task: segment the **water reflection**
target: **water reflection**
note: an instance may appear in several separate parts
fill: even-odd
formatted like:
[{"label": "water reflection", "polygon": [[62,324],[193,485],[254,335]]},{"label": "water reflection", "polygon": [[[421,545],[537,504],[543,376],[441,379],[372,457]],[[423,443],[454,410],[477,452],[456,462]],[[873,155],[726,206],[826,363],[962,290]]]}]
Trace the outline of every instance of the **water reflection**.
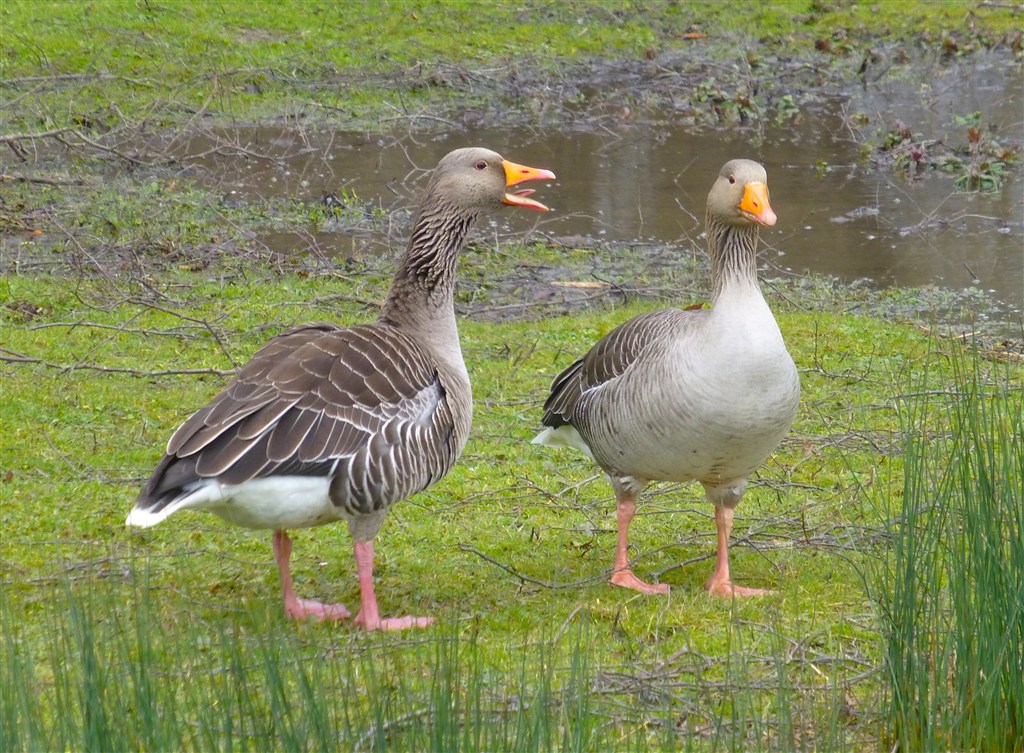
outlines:
[{"label": "water reflection", "polygon": [[[955,192],[951,179],[932,175],[917,182],[865,164],[844,115],[850,111],[876,113],[879,124],[898,116],[915,130],[962,144],[964,127],[954,122],[956,114],[976,108],[1008,138],[1021,138],[1021,75],[974,65],[969,76],[932,77],[927,85],[899,82],[867,88],[854,97],[827,101],[804,112],[798,121],[765,130],[754,146],[750,135],[733,130],[694,132],[627,122],[609,132],[486,130],[393,140],[345,134],[262,128],[242,129],[193,140],[186,147],[190,163],[208,184],[236,197],[285,197],[313,201],[347,187],[361,198],[386,207],[412,204],[426,171],[445,153],[456,146],[486,145],[519,162],[549,167],[559,175],[558,190],[541,191],[544,201],[558,211],[542,219],[544,231],[556,235],[699,245],[705,195],[722,164],[733,157],[749,157],[765,163],[779,224],[762,235],[772,251],[767,260],[784,268],[834,275],[846,281],[868,278],[880,285],[974,287],[990,291],[1013,310],[1024,308],[1024,183],[1010,178],[997,193],[982,195]],[[350,237],[319,234],[318,247],[349,256],[357,244]],[[520,229],[536,219],[507,211],[499,220]]]}]

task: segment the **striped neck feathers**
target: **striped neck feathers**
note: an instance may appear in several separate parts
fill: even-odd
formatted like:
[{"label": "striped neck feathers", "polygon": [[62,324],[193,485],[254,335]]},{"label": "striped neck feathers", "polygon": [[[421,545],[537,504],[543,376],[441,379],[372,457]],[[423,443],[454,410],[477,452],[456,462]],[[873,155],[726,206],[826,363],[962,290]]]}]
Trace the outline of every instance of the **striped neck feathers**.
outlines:
[{"label": "striped neck feathers", "polygon": [[439,199],[428,199],[420,207],[406,251],[395,275],[382,308],[380,321],[391,324],[421,320],[424,309],[435,309],[452,306],[457,261],[467,235],[476,220],[477,213],[458,208]]},{"label": "striped neck feathers", "polygon": [[757,286],[757,260],[758,228],[755,224],[731,225],[709,215],[706,221],[706,230],[711,261],[713,290],[713,300],[718,298],[724,288],[738,284]]}]

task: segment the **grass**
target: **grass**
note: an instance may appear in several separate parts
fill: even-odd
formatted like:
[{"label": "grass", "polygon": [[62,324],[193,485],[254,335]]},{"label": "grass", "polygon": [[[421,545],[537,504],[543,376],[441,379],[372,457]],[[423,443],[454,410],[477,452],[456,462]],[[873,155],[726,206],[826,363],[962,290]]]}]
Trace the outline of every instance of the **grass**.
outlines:
[{"label": "grass", "polygon": [[957,359],[954,363],[956,389],[942,398],[909,397],[901,408],[906,439],[902,505],[891,510],[894,545],[882,561],[879,587],[890,695],[889,714],[893,724],[892,737],[901,750],[1024,750],[1024,561],[1024,446],[1020,431],[1024,414],[1024,402],[1003,383],[989,383],[976,361]]},{"label": "grass", "polygon": [[[984,478],[994,481],[993,504],[1020,482],[1020,372],[971,359],[954,343],[938,343],[914,328],[826,310],[800,313],[777,301],[781,323],[803,373],[804,401],[794,432],[766,465],[738,511],[733,577],[779,590],[777,597],[728,604],[703,595],[715,534],[709,510],[694,487],[655,489],[634,526],[638,573],[672,584],[670,599],[646,599],[605,585],[614,535],[611,491],[584,459],[531,446],[544,386],[571,354],[647,303],[536,322],[463,322],[463,338],[477,399],[473,436],[460,463],[441,484],[394,509],[379,539],[378,591],[385,613],[438,614],[439,627],[403,636],[364,636],[344,626],[291,625],[283,618],[267,537],[203,516],[177,516],[158,528],[132,533],[122,527],[132,497],[176,422],[224,383],[216,373],[174,373],[182,369],[228,370],[281,326],[308,319],[365,320],[370,314],[343,302],[349,297],[380,297],[383,278],[322,279],[249,269],[245,279],[226,272],[169,272],[153,281],[7,276],[1,298],[36,305],[4,308],[3,348],[71,369],[25,363],[4,366],[2,521],[3,721],[4,749],[322,749],[335,743],[354,750],[859,750],[889,741],[967,740],[983,748],[1017,688],[993,660],[1020,661],[1012,631],[1019,630],[1019,575],[990,553],[982,572],[958,590],[938,588],[986,547],[950,548],[952,534],[988,522],[985,542],[1012,532],[1019,505],[995,520],[980,510],[967,526],[937,525],[930,540],[907,510],[946,511],[930,499],[935,487],[970,505],[967,491]],[[298,533],[294,561],[299,592],[354,603],[357,595],[347,534],[336,526]],[[958,619],[964,634],[934,657],[967,656],[996,683],[947,692],[916,664]],[[964,738],[949,718],[914,739],[909,716],[926,706],[949,715],[982,689],[985,704]],[[992,641],[970,643],[968,614],[975,580],[988,583],[987,600],[1007,605],[992,617]],[[905,598],[931,583],[929,622]],[[975,447],[986,448],[985,464],[969,467]],[[919,546],[912,568],[899,547]]]},{"label": "grass", "polygon": [[[791,114],[799,73],[850,80],[873,49],[892,45],[955,56],[983,46],[1020,54],[1019,18],[1000,4],[795,2],[769,4],[548,2],[487,5],[484,25],[478,3],[379,2],[352,14],[345,4],[196,3],[186,15],[170,3],[39,3],[14,0],[0,4],[0,132],[32,182],[7,183],[0,205],[4,277],[0,278],[0,624],[0,750],[713,751],[1019,749],[1021,718],[1021,373],[907,325],[845,311],[889,311],[890,292],[841,291],[816,278],[772,281],[773,305],[801,371],[804,392],[798,424],[759,473],[738,512],[732,569],[738,581],[779,591],[769,598],[727,604],[702,594],[715,544],[712,514],[694,486],[654,488],[633,528],[637,572],[672,584],[669,599],[643,598],[606,586],[614,533],[611,490],[584,458],[530,446],[547,383],[570,359],[624,318],[660,304],[628,284],[643,261],[615,248],[628,304],[495,324],[487,303],[521,300],[519,271],[557,267],[565,279],[589,279],[588,250],[480,244],[464,267],[462,335],[477,400],[473,436],[462,458],[444,482],[393,509],[378,542],[378,590],[384,613],[436,614],[437,627],[400,636],[363,635],[344,625],[293,624],[284,619],[267,536],[199,515],[179,515],[152,530],[128,532],[123,518],[171,430],[270,335],[297,321],[372,319],[392,267],[390,259],[278,259],[254,250],[253,229],[372,224],[392,251],[392,217],[362,205],[340,215],[291,201],[238,204],[190,184],[163,138],[225,123],[298,121],[304,129],[423,127],[468,109],[507,122],[548,123],[546,113],[592,103],[590,60],[617,58],[625,70],[678,71],[682,77],[650,100],[693,87],[690,106],[747,117]],[[354,604],[358,595],[347,534],[334,526],[297,533],[293,564],[299,593]],[[697,265],[680,258],[653,285],[675,304],[693,301]],[[8,138],[12,133],[60,130],[47,140]]]},{"label": "grass", "polygon": [[761,5],[752,10],[739,3],[624,2],[614,7],[584,0],[514,4],[496,2],[415,0],[368,3],[355,14],[347,4],[242,3],[234,0],[197,6],[184,13],[172,3],[96,1],[87,4],[12,0],[0,6],[0,76],[4,81],[4,130],[46,131],[66,127],[97,135],[128,122],[164,126],[200,119],[223,123],[319,113],[336,124],[356,127],[456,99],[461,107],[493,98],[552,97],[550,82],[564,67],[599,57],[641,60],[665,51],[723,47],[725,56],[737,62],[736,46],[762,50],[747,61],[752,66],[767,54],[813,55],[816,43],[826,63],[854,69],[880,40],[941,48],[951,55],[989,46],[1019,44],[1018,22],[1010,8],[961,0],[934,3],[860,3],[812,0]]}]

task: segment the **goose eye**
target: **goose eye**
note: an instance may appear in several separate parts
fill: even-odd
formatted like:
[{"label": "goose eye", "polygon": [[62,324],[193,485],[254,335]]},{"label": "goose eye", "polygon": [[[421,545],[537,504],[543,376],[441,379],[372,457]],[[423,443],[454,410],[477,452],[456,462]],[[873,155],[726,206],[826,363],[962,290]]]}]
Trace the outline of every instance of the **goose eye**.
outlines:
[{"label": "goose eye", "polygon": [[480,160],[482,161],[477,162],[475,166],[476,170],[483,170],[487,168],[487,164],[486,161]]},{"label": "goose eye", "polygon": [[735,176],[730,175],[728,179],[730,184],[735,184],[736,181]]}]

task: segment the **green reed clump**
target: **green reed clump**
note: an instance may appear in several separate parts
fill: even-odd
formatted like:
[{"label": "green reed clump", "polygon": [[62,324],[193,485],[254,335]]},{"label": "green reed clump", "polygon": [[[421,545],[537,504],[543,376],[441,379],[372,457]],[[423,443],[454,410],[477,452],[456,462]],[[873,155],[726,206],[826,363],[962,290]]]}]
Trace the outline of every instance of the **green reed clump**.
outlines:
[{"label": "green reed clump", "polygon": [[[171,616],[154,604],[153,592],[130,583],[54,583],[53,600],[40,606],[39,614],[47,623],[47,642],[24,641],[25,631],[9,602],[8,583],[0,591],[0,617],[5,625],[0,673],[4,695],[0,707],[0,748],[11,751],[60,750],[103,751],[163,750],[322,751],[605,751],[624,734],[607,708],[596,708],[591,690],[594,674],[586,628],[564,641],[527,643],[519,647],[518,669],[506,673],[490,662],[473,629],[453,618],[440,631],[411,639],[297,628],[276,614],[250,613],[211,623],[187,611]],[[629,750],[651,749],[642,733]]]},{"label": "green reed clump", "polygon": [[899,750],[1024,750],[1024,479],[1024,408],[1019,376],[1003,370],[985,374],[980,357],[954,356],[954,385],[945,395],[926,393],[903,400],[903,416],[906,437],[901,507],[892,524],[893,546],[881,572],[879,588],[889,686],[888,731]]},{"label": "green reed clump", "polygon": [[451,616],[437,631],[413,637],[366,635],[314,626],[295,626],[276,613],[238,610],[212,621],[185,607],[177,614],[167,613],[158,592],[128,581],[55,582],[52,601],[39,606],[37,615],[47,623],[47,642],[23,641],[25,630],[9,601],[8,586],[0,590],[0,616],[5,624],[0,672],[4,696],[0,705],[0,745],[7,751],[66,750],[91,751],[409,751],[443,753],[494,751],[517,753],[608,751],[831,751],[848,749],[842,729],[833,722],[843,694],[837,681],[807,692],[780,636],[754,649],[742,635],[765,635],[737,619],[726,665],[704,677],[680,665],[601,664],[587,619],[552,639],[530,640],[506,647],[515,663],[507,670],[478,636],[477,625]]}]

